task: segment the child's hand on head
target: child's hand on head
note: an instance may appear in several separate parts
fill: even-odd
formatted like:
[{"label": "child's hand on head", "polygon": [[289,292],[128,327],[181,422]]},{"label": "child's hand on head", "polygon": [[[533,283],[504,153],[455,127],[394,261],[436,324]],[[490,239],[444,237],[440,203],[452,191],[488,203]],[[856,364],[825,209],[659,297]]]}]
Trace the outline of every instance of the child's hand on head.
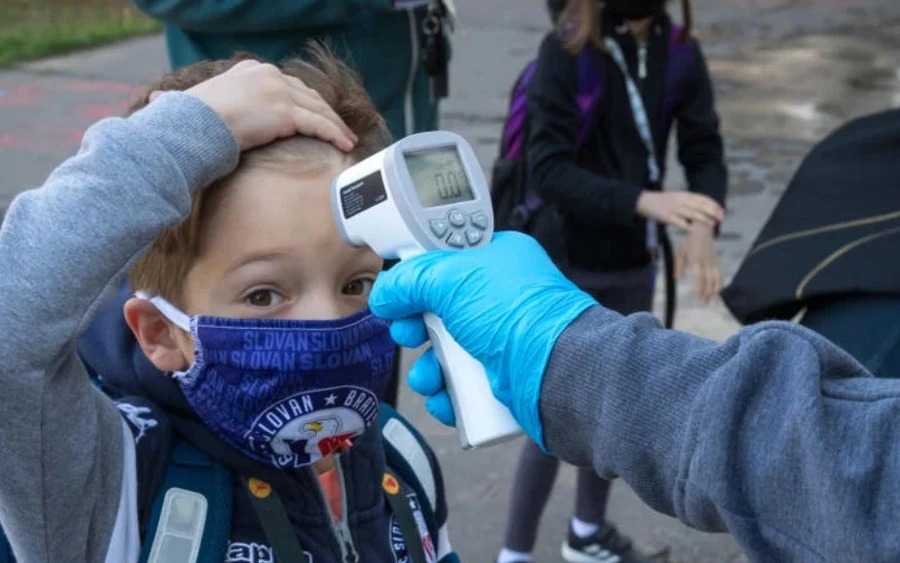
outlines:
[{"label": "child's hand on head", "polygon": [[[358,139],[335,112],[321,97],[318,92],[308,87],[298,78],[286,75],[273,65],[245,59],[228,70],[185,91],[204,102],[224,120],[238,141],[242,151],[266,144],[280,138],[290,137],[299,134],[320,139],[333,144],[343,151],[350,151]],[[163,92],[155,92],[150,97],[151,102]]]}]

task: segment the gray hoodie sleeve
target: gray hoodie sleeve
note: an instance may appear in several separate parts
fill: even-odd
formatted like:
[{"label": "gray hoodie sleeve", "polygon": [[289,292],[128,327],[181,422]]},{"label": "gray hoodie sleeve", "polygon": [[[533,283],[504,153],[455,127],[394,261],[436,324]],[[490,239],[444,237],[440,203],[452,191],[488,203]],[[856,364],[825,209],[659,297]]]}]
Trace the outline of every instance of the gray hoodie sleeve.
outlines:
[{"label": "gray hoodie sleeve", "polygon": [[237,164],[238,146],[227,126],[214,112],[197,99],[182,93],[169,93],[128,119],[106,119],[87,130],[79,153],[55,170],[42,188],[20,194],[11,204],[0,231],[0,336],[0,449],[3,461],[0,477],[0,521],[20,562],[103,561],[119,504],[123,457],[122,420],[115,406],[92,386],[75,352],[74,341],[112,290],[112,286],[164,227],[178,223],[189,213],[192,191],[229,172]]},{"label": "gray hoodie sleeve", "polygon": [[598,306],[587,311],[561,335],[554,349],[543,383],[540,407],[548,449],[573,464],[592,466],[604,476],[620,475],[650,506],[705,531],[729,530],[755,561],[821,561],[838,559],[873,562],[900,561],[900,536],[896,532],[900,514],[900,380],[874,379],[848,355],[811,331],[786,323],[766,323],[749,327],[722,344],[663,329],[651,315],[641,314],[625,318]]}]

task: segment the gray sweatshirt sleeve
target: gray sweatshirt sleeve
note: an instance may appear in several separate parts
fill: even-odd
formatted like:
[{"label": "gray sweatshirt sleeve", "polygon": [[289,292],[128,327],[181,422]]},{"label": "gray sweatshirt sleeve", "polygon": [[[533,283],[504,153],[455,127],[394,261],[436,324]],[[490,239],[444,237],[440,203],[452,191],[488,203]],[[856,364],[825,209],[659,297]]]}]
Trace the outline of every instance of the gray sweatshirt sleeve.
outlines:
[{"label": "gray sweatshirt sleeve", "polygon": [[20,562],[103,561],[119,504],[124,451],[122,423],[116,407],[92,386],[75,352],[74,341],[112,290],[113,284],[165,226],[176,224],[189,213],[192,191],[229,172],[237,164],[238,145],[224,122],[201,101],[182,93],[169,93],[129,119],[106,119],[87,130],[79,153],[55,170],[42,188],[20,194],[11,204],[0,231],[0,378],[0,449],[3,461],[0,476],[0,520]]},{"label": "gray sweatshirt sleeve", "polygon": [[577,465],[593,466],[602,476],[620,476],[652,507],[703,531],[730,531],[755,561],[821,561],[838,559],[871,562],[900,561],[900,380],[874,379],[849,356],[809,330],[786,323],[766,323],[749,327],[722,344],[661,328],[649,313],[623,317],[600,307],[591,308],[563,332],[556,344],[543,381],[540,407],[547,448],[561,458]]}]

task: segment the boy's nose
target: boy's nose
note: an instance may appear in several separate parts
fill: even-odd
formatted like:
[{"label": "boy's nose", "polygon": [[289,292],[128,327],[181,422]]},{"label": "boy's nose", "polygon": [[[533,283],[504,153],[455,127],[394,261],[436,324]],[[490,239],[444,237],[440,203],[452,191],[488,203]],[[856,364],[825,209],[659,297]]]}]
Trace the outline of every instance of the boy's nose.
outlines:
[{"label": "boy's nose", "polygon": [[291,312],[291,318],[302,320],[331,320],[341,318],[353,313],[353,311],[345,311],[346,305],[340,302],[335,295],[329,295],[324,292],[307,292],[297,303],[295,307]]}]

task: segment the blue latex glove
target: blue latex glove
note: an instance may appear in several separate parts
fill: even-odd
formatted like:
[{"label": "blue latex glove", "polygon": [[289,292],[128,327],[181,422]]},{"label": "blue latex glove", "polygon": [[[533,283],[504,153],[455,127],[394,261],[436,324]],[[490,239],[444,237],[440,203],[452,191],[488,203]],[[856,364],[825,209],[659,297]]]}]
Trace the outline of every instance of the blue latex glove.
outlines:
[{"label": "blue latex glove", "polygon": [[[421,312],[431,311],[440,317],[458,343],[485,366],[494,395],[508,408],[527,434],[544,448],[539,409],[539,398],[543,376],[556,340],[567,326],[596,301],[565,278],[534,239],[520,233],[497,233],[489,246],[465,251],[433,251],[404,261],[379,275],[368,303],[374,314],[395,321],[390,329],[394,340],[404,347],[418,347],[428,340]],[[433,416],[446,424],[454,424],[453,413],[434,353],[429,349],[414,366],[409,375],[409,385],[416,391],[429,397],[425,405]]]}]

